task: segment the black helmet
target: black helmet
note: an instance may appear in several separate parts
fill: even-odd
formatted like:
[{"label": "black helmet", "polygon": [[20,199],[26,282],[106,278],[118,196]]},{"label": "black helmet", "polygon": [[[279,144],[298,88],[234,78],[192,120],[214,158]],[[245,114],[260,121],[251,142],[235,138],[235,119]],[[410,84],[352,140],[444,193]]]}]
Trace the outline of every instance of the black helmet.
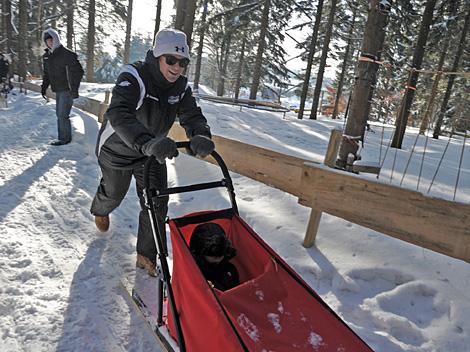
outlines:
[{"label": "black helmet", "polygon": [[236,254],[236,249],[232,247],[230,240],[226,237],[225,232],[221,226],[215,223],[204,223],[196,226],[191,237],[190,244],[190,251],[196,256],[213,256],[217,257],[224,256],[226,260],[233,258]]}]

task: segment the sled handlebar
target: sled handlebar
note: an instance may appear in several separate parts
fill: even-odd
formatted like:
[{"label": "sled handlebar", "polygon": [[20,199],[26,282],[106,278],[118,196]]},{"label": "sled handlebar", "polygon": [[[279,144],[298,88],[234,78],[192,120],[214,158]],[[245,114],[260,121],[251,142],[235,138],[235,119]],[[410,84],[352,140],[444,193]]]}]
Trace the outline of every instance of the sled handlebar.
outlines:
[{"label": "sled handlebar", "polygon": [[[210,154],[220,168],[224,178],[220,181],[201,183],[163,189],[150,189],[150,168],[152,163],[156,162],[155,157],[151,156],[147,160],[144,167],[144,188],[150,191],[153,196],[161,197],[173,194],[205,190],[220,187],[225,187],[228,192],[232,208],[238,215],[238,208],[236,203],[234,190],[232,180],[227,167],[222,157],[214,149]],[[187,149],[188,154],[193,155],[193,154],[190,148],[190,141],[177,141],[176,145],[178,149]]]}]

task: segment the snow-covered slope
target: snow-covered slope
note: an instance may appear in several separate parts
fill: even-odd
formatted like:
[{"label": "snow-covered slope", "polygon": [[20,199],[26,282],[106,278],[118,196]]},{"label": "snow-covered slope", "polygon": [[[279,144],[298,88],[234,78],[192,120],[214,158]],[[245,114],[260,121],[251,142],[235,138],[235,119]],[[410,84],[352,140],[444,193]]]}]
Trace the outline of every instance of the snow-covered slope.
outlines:
[{"label": "snow-covered slope", "polygon": [[[55,148],[46,144],[56,136],[54,102],[45,104],[38,94],[32,94],[11,97],[8,109],[0,111],[0,351],[158,351],[158,346],[131,308],[119,286],[119,278],[134,271],[138,202],[133,185],[122,205],[111,215],[111,230],[103,235],[95,230],[89,207],[99,180],[99,171],[93,151],[98,128],[95,117],[73,109],[73,143]],[[467,350],[470,343],[470,268],[469,264],[399,241],[328,215],[322,217],[316,247],[306,250],[301,244],[310,211],[299,205],[296,198],[233,173],[234,182],[241,215],[323,298],[371,347],[378,351],[448,351],[459,352]],[[202,102],[203,108],[215,133],[295,155],[321,161],[325,152],[330,128],[341,126],[341,122],[298,120],[277,114]],[[217,167],[182,154],[174,161],[168,163],[170,183],[174,186],[220,178]],[[223,191],[215,190],[171,197],[169,216],[178,216],[192,211],[227,207],[229,203]],[[445,195],[452,193],[455,161],[448,161],[448,174],[443,174],[439,192]],[[466,157],[466,187],[459,194],[460,200],[469,201],[468,180],[469,165]],[[445,144],[445,139],[430,147],[434,158]],[[369,134],[370,147],[380,139],[380,132]],[[365,156],[376,159],[377,154],[366,155],[369,149],[366,144]]]}]

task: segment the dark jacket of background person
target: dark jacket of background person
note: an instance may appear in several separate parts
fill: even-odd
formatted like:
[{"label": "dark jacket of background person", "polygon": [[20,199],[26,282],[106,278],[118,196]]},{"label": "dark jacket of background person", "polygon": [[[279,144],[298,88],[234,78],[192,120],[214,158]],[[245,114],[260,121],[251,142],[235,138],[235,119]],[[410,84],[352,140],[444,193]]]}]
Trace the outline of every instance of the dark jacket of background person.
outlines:
[{"label": "dark jacket of background person", "polygon": [[9,74],[9,63],[7,59],[2,55],[0,55],[0,79],[5,78],[7,78]]},{"label": "dark jacket of background person", "polygon": [[176,82],[170,84],[162,75],[159,68],[158,59],[153,56],[152,50],[148,50],[145,61],[138,61],[131,65],[125,65],[122,70],[112,91],[112,99],[99,133],[96,151],[100,165],[118,169],[131,169],[137,165],[143,163],[147,158],[141,151],[141,146],[154,137],[166,136],[178,116],[180,125],[185,128],[188,138],[197,135],[204,135],[211,138],[210,129],[205,118],[197,105],[185,76],[180,76]]},{"label": "dark jacket of background person", "polygon": [[53,92],[71,91],[72,98],[78,98],[78,91],[80,83],[84,73],[83,69],[74,52],[66,48],[60,43],[60,39],[56,31],[52,29],[49,29],[44,32],[49,34],[53,40],[53,45],[52,49],[46,48],[43,57],[43,76],[42,89],[43,95],[50,84]]}]

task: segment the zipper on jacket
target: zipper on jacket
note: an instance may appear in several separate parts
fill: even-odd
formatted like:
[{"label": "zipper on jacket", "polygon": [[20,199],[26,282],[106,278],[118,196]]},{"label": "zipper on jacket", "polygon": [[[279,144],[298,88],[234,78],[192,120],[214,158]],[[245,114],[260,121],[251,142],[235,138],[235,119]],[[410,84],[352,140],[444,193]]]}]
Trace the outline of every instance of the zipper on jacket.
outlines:
[{"label": "zipper on jacket", "polygon": [[70,77],[69,72],[68,65],[65,66],[66,72],[67,81],[70,92],[72,92],[71,84],[70,81]]}]

